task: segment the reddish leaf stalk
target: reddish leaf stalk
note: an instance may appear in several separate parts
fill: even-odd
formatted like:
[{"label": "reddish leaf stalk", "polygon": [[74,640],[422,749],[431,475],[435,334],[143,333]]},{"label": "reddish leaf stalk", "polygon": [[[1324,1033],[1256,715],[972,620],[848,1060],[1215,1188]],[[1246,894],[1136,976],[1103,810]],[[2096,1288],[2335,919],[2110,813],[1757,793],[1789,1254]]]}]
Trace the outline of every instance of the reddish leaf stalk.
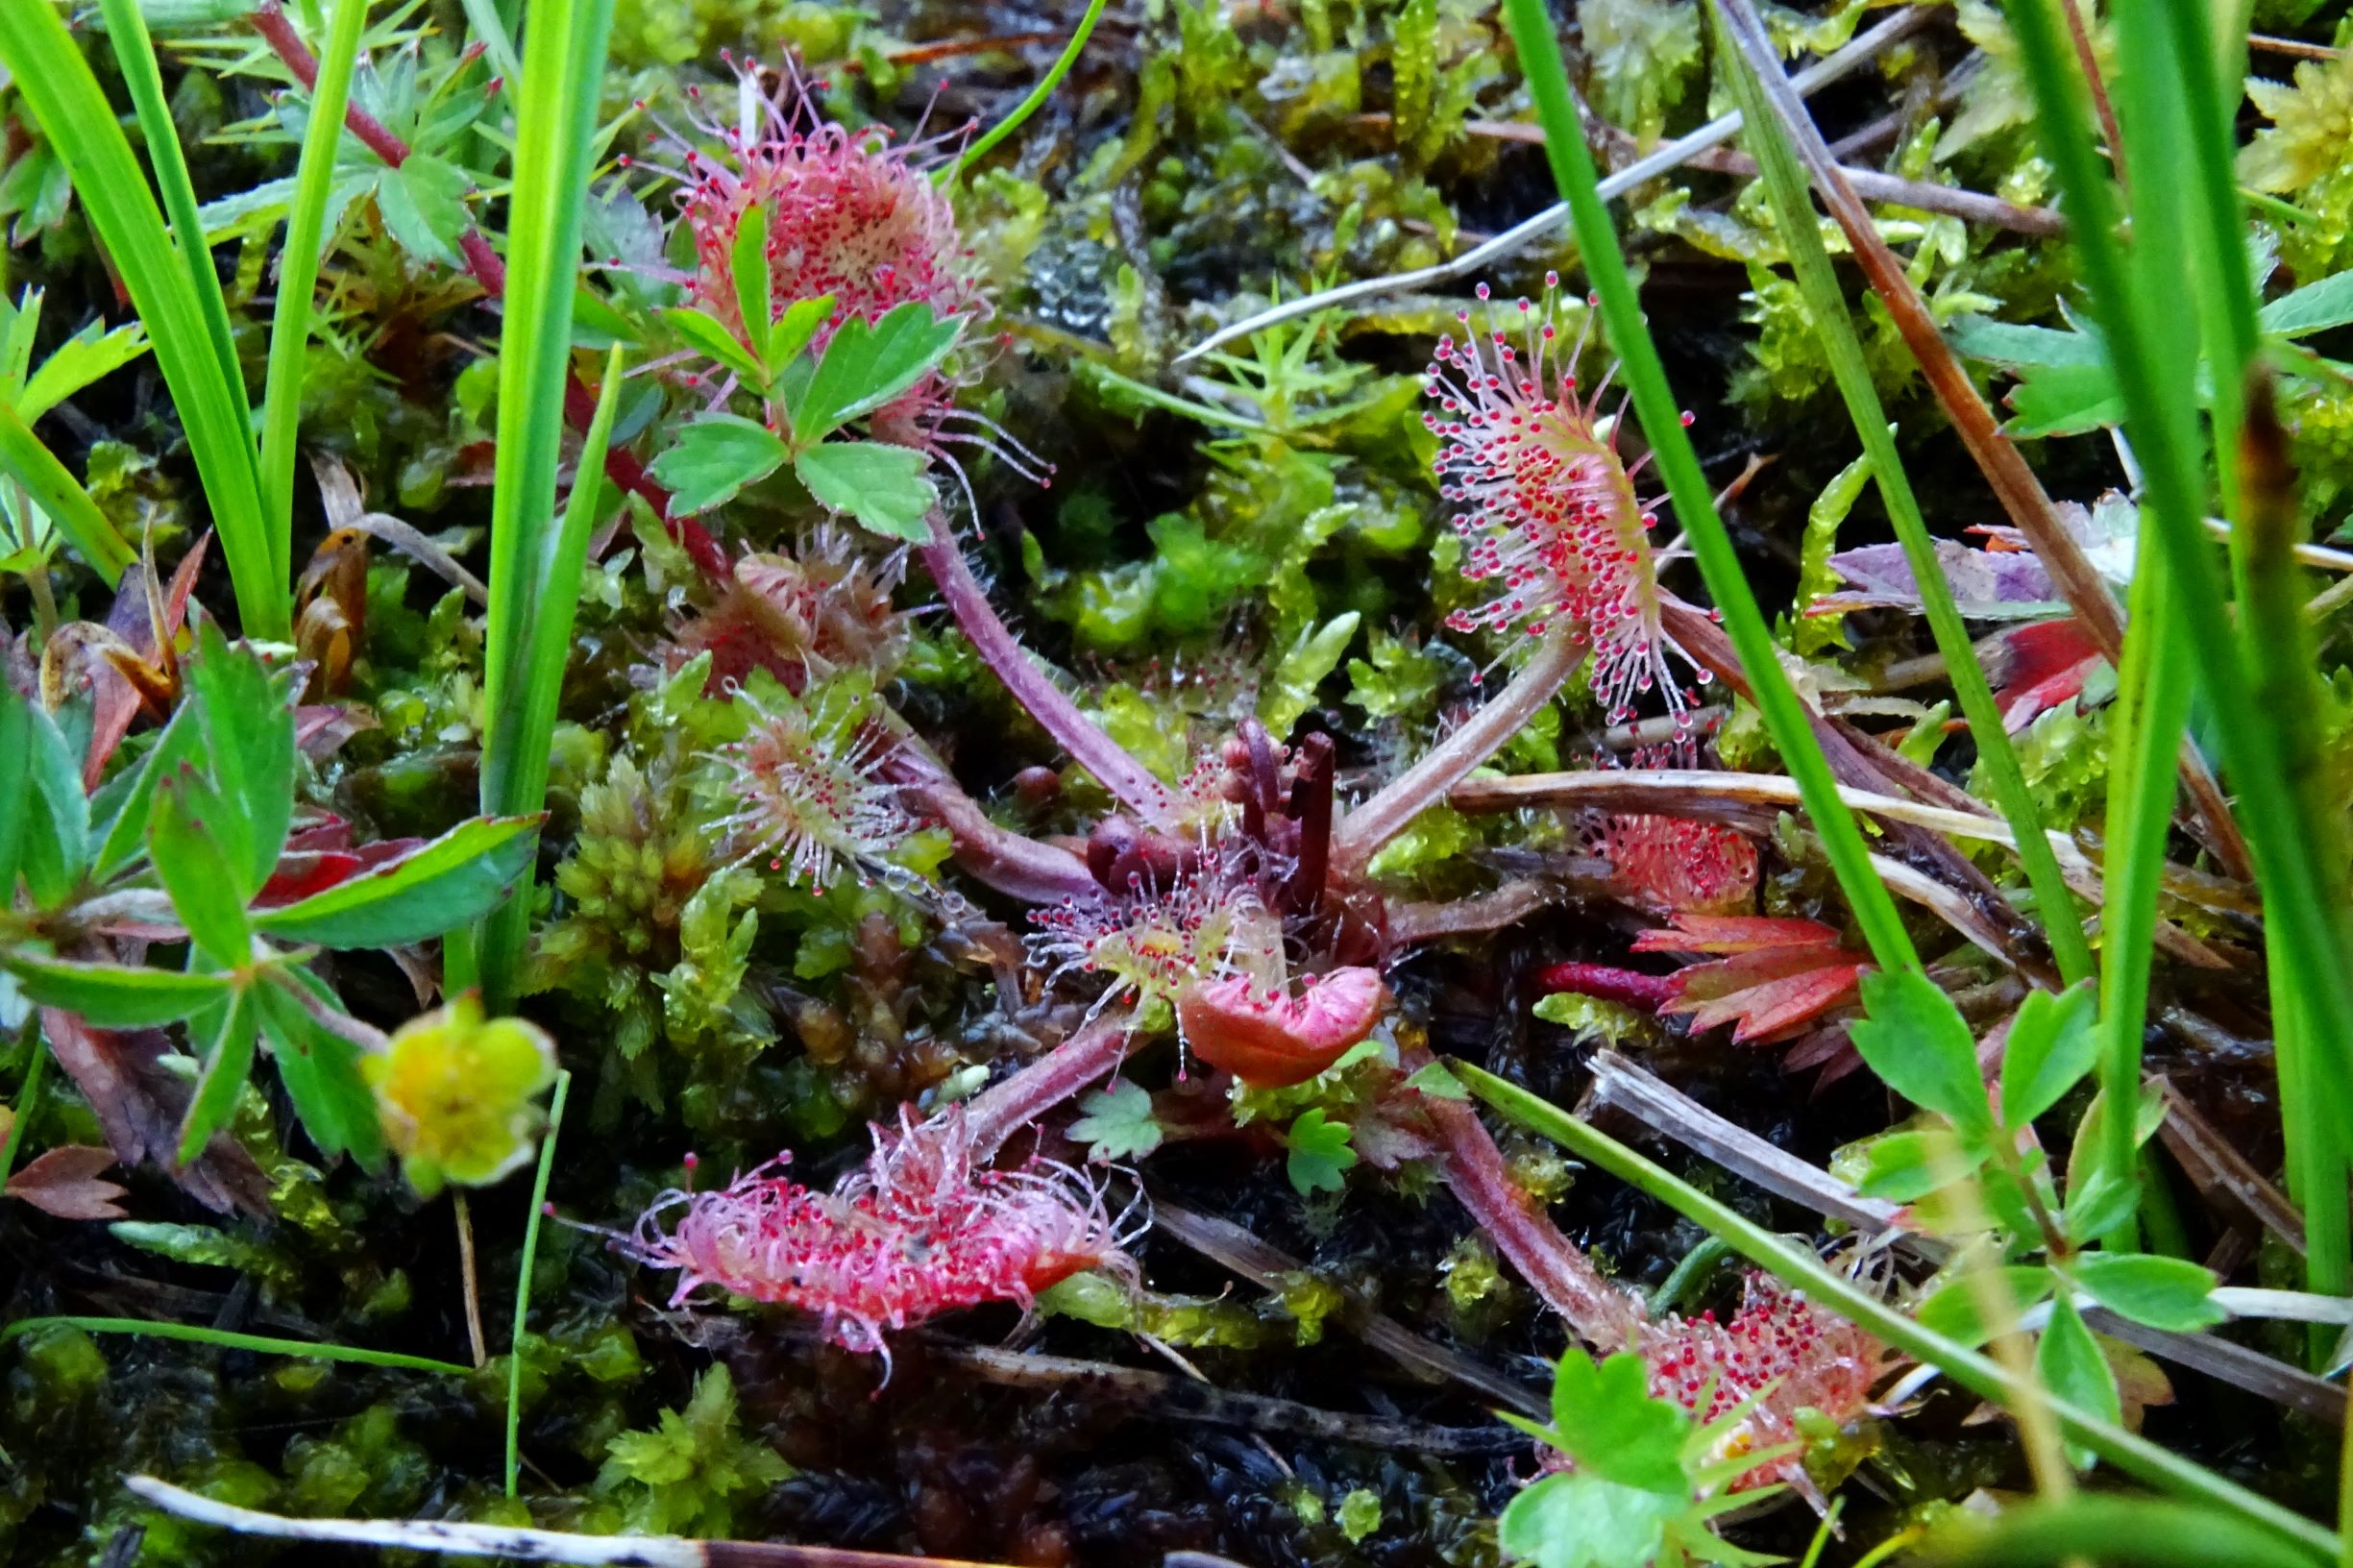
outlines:
[{"label": "reddish leaf stalk", "polygon": [[1169,789],[1092,722],[1033,662],[996,612],[967,561],[943,514],[935,511],[930,518],[931,538],[919,551],[965,636],[1003,684],[1069,756],[1094,776],[1113,796],[1150,825],[1166,830],[1176,825],[1176,804]]},{"label": "reddish leaf stalk", "polygon": [[[725,555],[709,532],[691,519],[671,516],[669,492],[651,478],[643,463],[619,447],[608,448],[605,463],[607,478],[622,491],[638,493],[650,506],[672,537],[706,576],[723,581],[729,570]],[[251,14],[252,25],[306,91],[315,90],[319,64],[276,0],[267,0]],[[458,243],[467,270],[488,298],[502,299],[506,277],[503,262],[478,228],[470,227]],[[356,103],[346,107],[345,126],[390,168],[399,169],[411,153],[408,145]],[[565,404],[566,422],[584,432],[593,419],[596,397],[568,366]]]},{"label": "reddish leaf stalk", "polygon": [[1124,1014],[1093,1019],[1032,1064],[966,1102],[965,1118],[971,1157],[976,1163],[988,1159],[1018,1131],[1034,1124],[1045,1114],[1117,1067],[1125,1058],[1131,1040],[1131,1019]]},{"label": "reddish leaf stalk", "polygon": [[1574,993],[1654,1012],[1675,999],[1677,988],[1673,977],[1649,974],[1612,966],[1566,961],[1544,968],[1536,977],[1537,989],[1546,993]]},{"label": "reddish leaf stalk", "polygon": [[1402,775],[1344,818],[1334,836],[1330,862],[1336,877],[1358,876],[1377,851],[1527,725],[1541,711],[1581,661],[1586,651],[1565,617],[1543,638],[1533,658],[1520,670],[1505,690]]},{"label": "reddish leaf stalk", "polygon": [[1587,1257],[1556,1227],[1533,1199],[1511,1179],[1500,1150],[1467,1104],[1426,1096],[1439,1142],[1439,1165],[1451,1190],[1500,1251],[1585,1343],[1612,1351],[1628,1347],[1644,1318],[1636,1300],[1603,1278]]}]

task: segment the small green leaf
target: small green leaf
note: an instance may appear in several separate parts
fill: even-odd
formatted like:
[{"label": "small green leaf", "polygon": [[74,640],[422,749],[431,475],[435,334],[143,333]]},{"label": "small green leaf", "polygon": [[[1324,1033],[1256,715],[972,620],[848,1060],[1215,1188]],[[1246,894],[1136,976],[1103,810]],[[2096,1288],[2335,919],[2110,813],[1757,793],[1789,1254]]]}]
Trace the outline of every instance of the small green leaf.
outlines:
[{"label": "small green leaf", "polygon": [[1433,1061],[1418,1069],[1406,1080],[1404,1087],[1441,1099],[1466,1101],[1469,1097],[1468,1091],[1461,1083],[1443,1064]]},{"label": "small green leaf", "polygon": [[1621,1485],[1595,1475],[1573,1473],[1545,1476],[1512,1496],[1497,1522],[1497,1543],[1509,1557],[1533,1562],[1537,1568],[1628,1568],[1658,1561],[1669,1525],[1685,1509],[1685,1499]]},{"label": "small green leaf", "polygon": [[254,923],[263,934],[344,949],[382,947],[414,942],[479,918],[494,906],[529,863],[536,846],[536,817],[474,818],[410,853],[295,903],[255,915]]},{"label": "small green leaf", "polygon": [[1646,1362],[1632,1352],[1619,1352],[1598,1365],[1581,1350],[1570,1348],[1558,1362],[1551,1402],[1556,1433],[1579,1466],[1623,1485],[1680,1498],[1690,1489],[1680,1458],[1688,1418],[1678,1407],[1650,1395]]},{"label": "small green leaf", "polygon": [[813,377],[795,404],[792,428],[795,447],[811,448],[840,426],[886,404],[910,387],[947,355],[962,330],[959,319],[936,317],[927,304],[913,300],[895,308],[871,326],[855,316],[844,322],[830,340]]},{"label": "small green leaf", "polygon": [[683,427],[673,445],[656,456],[651,466],[654,478],[673,491],[674,508],[679,515],[707,510],[733,499],[742,489],[764,478],[783,465],[789,453],[784,441],[758,422],[723,412],[705,415]]},{"label": "small green leaf", "polygon": [[67,898],[81,882],[87,864],[88,806],[75,751],[53,716],[37,701],[27,701],[23,710],[31,737],[29,764],[28,828],[19,841],[20,867],[37,907],[51,908]]},{"label": "small green leaf", "polygon": [[1329,1120],[1321,1108],[1309,1109],[1293,1121],[1285,1139],[1287,1146],[1287,1172],[1294,1188],[1304,1196],[1319,1190],[1338,1191],[1344,1188],[1344,1173],[1359,1163],[1358,1153],[1350,1146],[1351,1129],[1348,1123]]},{"label": "small green leaf", "polygon": [[1894,1090],[1921,1107],[1944,1114],[1968,1137],[1990,1137],[1995,1126],[1985,1087],[1979,1072],[1973,1037],[1950,997],[1924,974],[1914,970],[1871,970],[1862,974],[1859,987],[1868,1017],[1851,1025],[1851,1038],[1867,1064]]},{"label": "small green leaf", "polygon": [[227,808],[207,778],[184,761],[156,786],[148,831],[149,853],[157,871],[194,944],[216,967],[233,971],[252,963],[253,945],[237,871],[230,864],[211,826]]},{"label": "small green leaf", "polygon": [[2094,1168],[2071,1188],[2061,1220],[2068,1238],[2081,1245],[2120,1229],[2139,1210],[2140,1188],[2137,1171],[2117,1172],[2104,1168]]},{"label": "small green leaf", "polygon": [[23,844],[36,814],[31,790],[33,736],[30,702],[4,678],[0,678],[0,908],[12,905]]},{"label": "small green leaf", "polygon": [[19,953],[0,954],[0,967],[7,968],[32,1000],[72,1013],[101,1029],[153,1027],[188,1017],[218,1002],[233,987],[229,976],[44,958]]},{"label": "small green leaf", "polygon": [[201,762],[203,751],[202,723],[197,704],[184,702],[177,708],[155,747],[134,767],[120,772],[92,797],[93,811],[106,825],[92,867],[94,875],[104,880],[130,861],[144,845],[156,784],[164,774],[186,761]]},{"label": "small green leaf", "polygon": [[[1968,1279],[1952,1279],[1939,1287],[1921,1304],[1914,1314],[1920,1324],[1973,1348],[1993,1336],[1978,1309],[1977,1292],[1983,1286]],[[1996,1272],[2011,1293],[2013,1317],[2049,1298],[2057,1280],[2050,1269],[2038,1265],[2005,1265]]]},{"label": "small green leaf", "polygon": [[756,357],[772,369],[776,362],[768,348],[772,311],[771,270],[767,251],[772,227],[766,208],[756,201],[741,212],[731,245],[729,263],[736,304],[746,338]]},{"label": "small green leaf", "polygon": [[1154,1115],[1150,1094],[1139,1085],[1120,1078],[1105,1089],[1091,1092],[1080,1101],[1081,1116],[1070,1124],[1069,1137],[1090,1145],[1090,1160],[1104,1162],[1142,1158],[1161,1146],[1164,1134]]},{"label": "small green leaf", "polygon": [[2037,370],[2012,389],[2007,400],[2016,416],[2004,429],[2016,438],[2033,438],[2080,434],[2121,424],[2125,416],[2122,395],[2110,369],[2104,364],[2094,366],[2063,366]]},{"label": "small green leaf", "polygon": [[[2035,1367],[2037,1375],[2057,1398],[2114,1425],[2120,1417],[2120,1401],[2114,1372],[2092,1334],[2070,1300],[2063,1295],[2056,1298],[2050,1319],[2036,1349]],[[2090,1467],[2096,1456],[2076,1445],[2070,1445],[2069,1458],[2079,1467]]]},{"label": "small green leaf", "polygon": [[1965,356],[2013,370],[2043,368],[2105,368],[2107,361],[2102,342],[2091,333],[1999,322],[1981,316],[1963,316],[1947,333],[1953,348]]},{"label": "small green leaf", "polygon": [[832,317],[835,297],[829,294],[796,302],[777,317],[771,329],[768,347],[768,363],[778,372],[797,358],[821,328]]},{"label": "small green leaf", "polygon": [[257,992],[258,1018],[296,1113],[323,1156],[331,1159],[346,1152],[372,1174],[383,1168],[385,1151],[374,1096],[359,1073],[360,1049],[355,1042],[321,1024],[291,990],[301,986],[320,1007],[339,1012],[341,1007],[329,989],[306,968],[275,968]]},{"label": "small green leaf", "polygon": [[187,664],[191,692],[200,705],[206,762],[226,806],[207,824],[240,875],[238,896],[249,902],[276,869],[291,821],[296,754],[293,709],[297,695],[282,672],[272,672],[249,647],[229,645],[216,620],[207,615],[199,622],[196,656]]},{"label": "small green leaf", "polygon": [[2095,1029],[2096,994],[2088,980],[2056,996],[2039,990],[2031,992],[2018,1010],[2005,1044],[2000,1085],[2003,1121],[2012,1128],[2022,1128],[2050,1109],[2095,1067],[2098,1051],[2098,1037]]},{"label": "small green leaf", "polygon": [[1932,1193],[1955,1176],[1968,1174],[1981,1164],[1991,1152],[1983,1147],[1965,1151],[1957,1139],[1941,1129],[1891,1133],[1875,1139],[1867,1145],[1867,1168],[1858,1188],[1865,1195],[1898,1203],[1912,1203]]},{"label": "small green leaf", "polygon": [[407,253],[453,268],[462,264],[457,245],[473,222],[464,202],[471,184],[466,174],[440,158],[425,152],[414,152],[396,168],[387,168],[378,177],[377,201],[387,232]]},{"label": "small green leaf", "polygon": [[2218,1281],[2211,1270],[2183,1259],[2130,1253],[2086,1253],[2075,1258],[2069,1270],[2075,1282],[2103,1306],[2124,1317],[2151,1328],[2190,1334],[2226,1320],[2226,1315],[2210,1298]]},{"label": "small green leaf", "polygon": [[2264,331],[2289,338],[2297,338],[2353,322],[2353,271],[2337,273],[2298,288],[2264,306],[2258,319]]},{"label": "small green leaf", "polygon": [[220,1128],[226,1125],[235,1110],[238,1094],[248,1077],[257,1042],[254,986],[238,985],[217,1011],[221,1017],[206,1058],[205,1067],[184,1116],[175,1160],[184,1165],[193,1160]]},{"label": "small green leaf", "polygon": [[676,334],[698,351],[721,362],[751,385],[764,388],[769,379],[763,367],[721,321],[699,309],[684,306],[665,308],[658,313]]},{"label": "small green leaf", "polygon": [[923,475],[929,458],[914,449],[873,442],[827,442],[802,452],[795,462],[795,473],[817,500],[836,512],[847,513],[871,532],[918,543],[928,538],[927,515],[940,500],[935,485]]}]

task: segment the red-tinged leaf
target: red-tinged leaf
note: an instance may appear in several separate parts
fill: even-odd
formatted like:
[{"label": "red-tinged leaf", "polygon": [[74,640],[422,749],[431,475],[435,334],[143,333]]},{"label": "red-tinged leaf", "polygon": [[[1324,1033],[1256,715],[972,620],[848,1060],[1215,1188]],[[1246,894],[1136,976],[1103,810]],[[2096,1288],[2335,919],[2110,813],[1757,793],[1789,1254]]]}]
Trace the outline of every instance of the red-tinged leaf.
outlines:
[{"label": "red-tinged leaf", "polygon": [[43,1036],[60,1065],[94,1111],[110,1144],[125,1164],[154,1163],[200,1203],[221,1213],[236,1208],[257,1215],[270,1213],[271,1181],[245,1150],[226,1136],[215,1136],[201,1159],[178,1167],[167,1161],[191,1090],[186,1081],[162,1064],[175,1047],[169,1036],[153,1029],[118,1031],[93,1028],[70,1013],[45,1007],[41,1013]]},{"label": "red-tinged leaf", "polygon": [[1566,962],[1547,967],[1536,977],[1536,988],[1547,993],[1575,993],[1655,1013],[1678,996],[1676,976],[1654,975],[1609,966],[1576,962]]},{"label": "red-tinged leaf", "polygon": [[1811,919],[1711,915],[1679,911],[1673,918],[1674,928],[1640,932],[1633,944],[1634,951],[1698,952],[1734,954],[1771,948],[1837,945],[1840,934],[1836,929]]},{"label": "red-tinged leaf", "polygon": [[1859,956],[1833,945],[1816,944],[1801,947],[1755,950],[1687,967],[1670,978],[1675,993],[1665,1011],[1691,1011],[1695,1005],[1728,996],[1759,986],[1828,967],[1859,963]]},{"label": "red-tinged leaf", "polygon": [[359,856],[345,850],[289,852],[282,855],[277,869],[253,900],[255,908],[267,908],[293,902],[339,884],[359,871],[364,864]]},{"label": "red-tinged leaf", "polygon": [[2103,656],[2082,622],[2070,618],[2020,627],[2002,636],[2005,667],[1996,672],[1999,685],[1997,694],[2005,730],[2016,733],[2043,712],[2077,696]]},{"label": "red-tinged leaf", "polygon": [[[1854,998],[1860,965],[1846,961],[1757,985],[1692,1009],[1692,1029],[1699,1032],[1725,1022],[1738,1020],[1732,1037],[1735,1043],[1763,1042],[1809,1023],[1829,1008]],[[1681,1003],[1672,1011],[1684,1010]]]},{"label": "red-tinged leaf", "polygon": [[327,814],[318,819],[299,825],[290,834],[285,846],[287,852],[304,852],[332,850],[350,850],[353,846],[353,832],[351,822],[338,816]]},{"label": "red-tinged leaf", "polygon": [[[176,637],[184,623],[187,603],[212,536],[208,532],[186,552],[156,605],[149,604],[145,563],[134,565],[125,573],[106,624],[146,658],[168,670],[169,638]],[[92,709],[90,735],[84,761],[85,789],[95,791],[106,766],[140,711],[141,699],[131,678],[102,659],[90,664]],[[156,610],[160,609],[164,642],[157,638]]]},{"label": "red-tinged leaf", "polygon": [[60,1218],[70,1220],[113,1220],[128,1217],[117,1202],[127,1194],[124,1187],[98,1177],[116,1162],[113,1153],[107,1148],[73,1145],[50,1149],[8,1180],[6,1193]]}]

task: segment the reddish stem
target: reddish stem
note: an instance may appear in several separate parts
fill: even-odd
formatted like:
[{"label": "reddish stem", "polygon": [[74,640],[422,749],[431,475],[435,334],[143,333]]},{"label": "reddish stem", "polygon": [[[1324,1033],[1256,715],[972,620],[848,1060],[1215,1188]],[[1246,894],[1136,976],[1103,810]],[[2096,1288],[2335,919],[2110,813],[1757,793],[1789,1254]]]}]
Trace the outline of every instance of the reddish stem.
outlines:
[{"label": "reddish stem", "polygon": [[1176,826],[1175,801],[1167,787],[1089,719],[1035,664],[994,610],[940,512],[930,517],[931,538],[919,551],[965,636],[1011,694],[1065,750],[1120,801],[1151,826],[1166,830]]},{"label": "reddish stem", "polygon": [[1653,975],[1611,966],[1565,961],[1546,968],[1535,976],[1537,989],[1547,993],[1575,993],[1654,1012],[1675,998],[1677,987],[1673,977]]},{"label": "reddish stem", "polygon": [[1407,772],[1342,820],[1332,844],[1331,862],[1336,876],[1358,876],[1376,852],[1521,730],[1542,710],[1585,654],[1564,617],[1504,691]]},{"label": "reddish stem", "polygon": [[[692,520],[671,516],[669,491],[651,478],[645,465],[622,448],[609,447],[605,461],[606,476],[618,488],[643,497],[673,538],[706,576],[723,583],[731,571],[723,551],[708,531]],[[266,0],[250,16],[254,27],[307,92],[315,89],[319,63],[275,0]],[[470,227],[458,243],[467,270],[490,300],[502,299],[505,285],[504,262],[478,228]],[[408,145],[355,102],[346,108],[345,126],[388,166],[398,169],[411,153]],[[569,365],[564,406],[567,423],[584,432],[592,422],[597,399]]]},{"label": "reddish stem", "polygon": [[1513,1266],[1586,1344],[1610,1353],[1628,1347],[1645,1316],[1636,1299],[1602,1277],[1589,1259],[1554,1225],[1539,1204],[1512,1180],[1500,1150],[1468,1105],[1434,1096],[1424,1096],[1440,1141],[1439,1165],[1451,1190]]},{"label": "reddish stem", "polygon": [[1010,1138],[1116,1067],[1124,1060],[1131,1041],[1131,1018],[1124,1015],[1093,1019],[1032,1064],[968,1101],[964,1113],[974,1162],[988,1159]]}]

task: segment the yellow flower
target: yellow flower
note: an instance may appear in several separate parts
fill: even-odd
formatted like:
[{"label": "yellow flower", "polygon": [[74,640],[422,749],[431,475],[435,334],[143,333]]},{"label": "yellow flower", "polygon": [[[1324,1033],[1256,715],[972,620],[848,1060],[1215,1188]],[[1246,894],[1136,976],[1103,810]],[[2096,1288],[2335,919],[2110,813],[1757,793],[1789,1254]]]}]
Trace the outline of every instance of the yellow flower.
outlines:
[{"label": "yellow flower", "polygon": [[440,1010],[412,1019],[393,1036],[387,1051],[362,1060],[361,1071],[374,1090],[387,1141],[403,1157],[404,1173],[419,1194],[431,1197],[447,1180],[477,1187],[496,1182],[529,1157],[545,1117],[534,1098],[551,1084],[556,1069],[552,1043],[543,1030],[519,1018],[485,1019],[478,998],[469,992]]}]

